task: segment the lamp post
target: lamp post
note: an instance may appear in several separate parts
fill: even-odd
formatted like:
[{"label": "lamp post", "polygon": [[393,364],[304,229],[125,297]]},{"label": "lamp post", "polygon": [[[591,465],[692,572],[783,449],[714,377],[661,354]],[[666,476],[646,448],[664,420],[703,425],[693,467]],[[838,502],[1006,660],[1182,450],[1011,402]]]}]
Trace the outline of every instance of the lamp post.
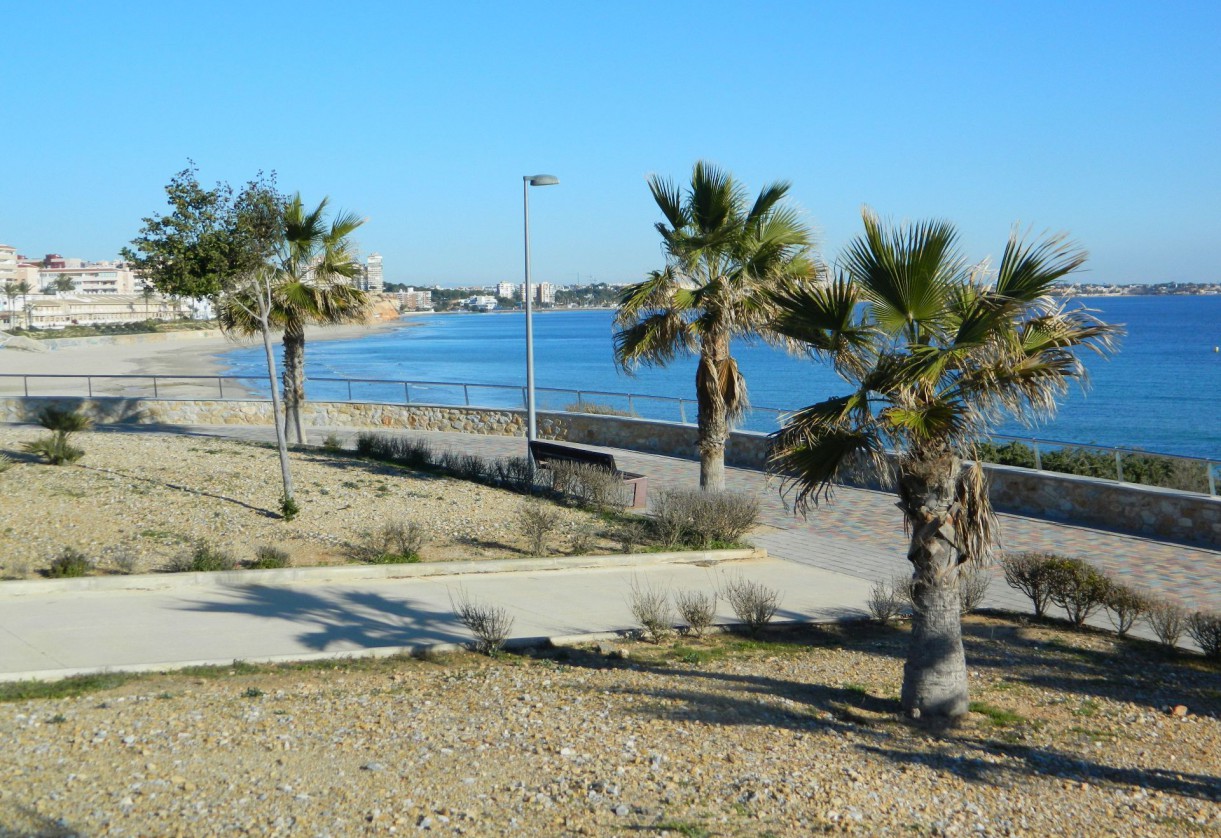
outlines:
[{"label": "lamp post", "polygon": [[527,438],[531,443],[537,438],[533,357],[532,302],[530,244],[529,225],[529,187],[556,185],[560,182],[555,176],[542,174],[523,176],[524,237],[524,295],[526,330]]}]

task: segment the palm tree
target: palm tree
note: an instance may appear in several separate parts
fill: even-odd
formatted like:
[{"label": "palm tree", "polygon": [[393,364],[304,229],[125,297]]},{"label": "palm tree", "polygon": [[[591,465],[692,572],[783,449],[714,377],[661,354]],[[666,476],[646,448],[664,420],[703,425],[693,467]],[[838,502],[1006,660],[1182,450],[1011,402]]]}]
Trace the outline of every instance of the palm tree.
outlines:
[{"label": "palm tree", "polygon": [[810,233],[795,211],[782,203],[790,185],[780,182],[766,186],[751,204],[745,188],[728,173],[703,161],[695,163],[689,189],[684,193],[673,182],[653,176],[648,185],[665,220],[655,225],[662,238],[667,265],[623,291],[616,320],[615,359],[629,373],[640,365],[664,365],[680,353],[698,353],[696,384],[701,488],[715,490],[724,489],[724,451],[731,427],[748,406],[745,382],[731,353],[731,338],[762,336],[773,308],[765,291],[780,281],[808,277],[816,270],[810,254]]},{"label": "palm tree", "polygon": [[73,291],[75,286],[73,278],[67,275],[59,275],[52,281],[51,286],[57,293],[65,293]]},{"label": "palm tree", "polygon": [[[304,376],[305,328],[308,324],[335,324],[360,320],[366,309],[366,295],[349,282],[360,268],[349,235],[364,222],[353,213],[342,213],[327,225],[325,215],[328,199],[324,198],[313,211],[306,211],[299,193],[288,202],[284,212],[284,236],[277,249],[270,316],[271,327],[283,331],[284,365],[283,379],[286,422],[295,443],[305,441],[300,408],[305,399]],[[246,301],[234,301],[220,309],[219,315],[222,328],[244,334],[257,334],[261,325],[248,313],[255,309]]]},{"label": "palm tree", "polygon": [[800,410],[775,435],[771,465],[797,487],[796,506],[802,513],[830,492],[832,482],[865,459],[889,471],[887,448],[893,451],[898,500],[911,541],[907,556],[913,567],[914,620],[900,699],[911,715],[956,716],[968,710],[967,678],[961,636],[958,575],[963,562],[986,559],[994,523],[981,467],[963,462],[974,458],[974,442],[1005,415],[1028,422],[1051,416],[1071,381],[1085,382],[1080,350],[1109,354],[1120,329],[1097,320],[1084,308],[1069,309],[1049,296],[1052,284],[1084,263],[1085,253],[1059,235],[1030,243],[1013,231],[994,279],[968,267],[957,249],[957,232],[948,222],[930,221],[888,230],[870,210],[864,211],[865,233],[849,246],[831,283],[783,289],[773,296],[780,312],[771,327],[831,364],[852,391]]},{"label": "palm tree", "polygon": [[14,284],[15,292],[21,295],[23,302],[23,308],[26,314],[27,328],[32,327],[32,313],[29,308],[28,303],[28,295],[32,288],[29,282],[25,280],[20,280]]},{"label": "palm tree", "polygon": [[5,296],[7,300],[7,314],[6,323],[11,329],[14,318],[14,302],[16,298],[20,293],[17,289],[17,282],[10,280],[6,280],[3,288]]}]

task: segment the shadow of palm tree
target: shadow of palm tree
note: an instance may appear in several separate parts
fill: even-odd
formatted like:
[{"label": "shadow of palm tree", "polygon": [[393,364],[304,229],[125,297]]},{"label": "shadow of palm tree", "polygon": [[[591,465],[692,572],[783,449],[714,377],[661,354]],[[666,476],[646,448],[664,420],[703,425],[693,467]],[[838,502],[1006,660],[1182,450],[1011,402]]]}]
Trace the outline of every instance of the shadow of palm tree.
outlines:
[{"label": "shadow of palm tree", "polygon": [[191,610],[203,612],[241,614],[269,620],[284,620],[301,626],[296,639],[307,648],[318,651],[371,649],[392,647],[425,646],[437,643],[465,643],[470,639],[451,612],[432,608],[407,598],[398,598],[367,591],[312,592],[296,588],[252,586],[231,589],[233,600],[201,602],[187,607]]}]

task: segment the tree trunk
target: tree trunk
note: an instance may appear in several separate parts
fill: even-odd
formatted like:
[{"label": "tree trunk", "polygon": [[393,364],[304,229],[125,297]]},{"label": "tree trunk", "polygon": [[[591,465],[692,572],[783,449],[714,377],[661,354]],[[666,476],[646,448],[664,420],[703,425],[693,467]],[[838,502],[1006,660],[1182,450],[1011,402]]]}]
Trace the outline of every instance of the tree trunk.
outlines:
[{"label": "tree trunk", "polygon": [[293,488],[290,470],[285,431],[285,424],[281,420],[279,406],[279,398],[275,373],[275,365],[269,327],[265,319],[261,324],[261,330],[268,369],[270,389],[273,411],[273,422],[275,429],[283,482],[283,496],[286,501],[293,501]]},{"label": "tree trunk", "polygon": [[305,399],[304,368],[305,336],[303,323],[288,323],[283,336],[284,360],[284,386],[285,420],[290,440],[295,443],[305,443],[301,417],[301,407]]},{"label": "tree trunk", "polygon": [[728,335],[710,334],[702,339],[700,360],[697,368],[696,385],[698,412],[698,449],[700,457],[700,488],[707,491],[723,491],[725,487],[724,452],[729,433],[728,411],[723,392],[719,371],[722,361],[728,357],[729,344]]},{"label": "tree trunk", "polygon": [[900,465],[899,484],[900,505],[912,530],[908,557],[914,567],[912,631],[901,694],[902,707],[913,717],[957,717],[967,712],[969,703],[967,673],[961,635],[958,570],[962,557],[955,533],[954,518],[960,511],[955,501],[960,462],[952,453],[943,452]]}]

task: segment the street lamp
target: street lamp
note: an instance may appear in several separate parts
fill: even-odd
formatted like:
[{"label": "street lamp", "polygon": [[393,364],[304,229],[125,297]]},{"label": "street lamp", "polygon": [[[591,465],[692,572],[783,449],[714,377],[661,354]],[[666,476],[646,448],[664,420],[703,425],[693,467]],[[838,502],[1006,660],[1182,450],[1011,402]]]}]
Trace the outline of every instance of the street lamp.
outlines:
[{"label": "street lamp", "polygon": [[532,302],[528,191],[530,186],[543,186],[556,185],[560,182],[557,177],[545,174],[523,176],[524,236],[524,257],[525,275],[524,294],[526,329],[526,371],[527,403],[527,440],[532,443],[537,438],[533,357]]}]

